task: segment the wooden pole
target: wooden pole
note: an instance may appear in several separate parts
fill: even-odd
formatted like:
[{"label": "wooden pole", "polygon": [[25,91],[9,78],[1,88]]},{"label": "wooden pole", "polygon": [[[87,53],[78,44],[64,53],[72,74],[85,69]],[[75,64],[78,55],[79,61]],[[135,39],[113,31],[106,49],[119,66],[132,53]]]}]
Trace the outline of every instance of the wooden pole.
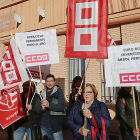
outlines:
[{"label": "wooden pole", "polygon": [[[137,121],[136,106],[135,101],[135,100],[134,87],[132,87],[133,100],[134,108],[135,121],[136,129],[138,128]],[[139,137],[137,137],[137,140],[139,140]]]}]

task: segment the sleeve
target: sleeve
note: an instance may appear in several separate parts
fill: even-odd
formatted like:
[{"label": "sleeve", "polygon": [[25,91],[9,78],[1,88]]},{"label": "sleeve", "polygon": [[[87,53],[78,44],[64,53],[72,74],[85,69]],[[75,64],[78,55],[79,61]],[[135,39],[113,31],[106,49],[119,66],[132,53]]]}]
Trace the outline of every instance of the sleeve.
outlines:
[{"label": "sleeve", "polygon": [[75,103],[71,111],[70,112],[70,113],[67,119],[67,125],[73,134],[75,138],[76,136],[77,138],[81,136],[80,135],[78,132],[79,130],[82,126],[75,123],[74,120],[74,115],[77,110],[75,106]]},{"label": "sleeve", "polygon": [[135,123],[134,125],[132,121],[131,122],[129,118],[128,120],[128,116],[127,118],[125,111],[125,106],[123,102],[123,99],[122,98],[118,98],[116,104],[116,112],[117,116],[123,120],[124,122],[125,123],[131,128],[133,129],[135,127]]},{"label": "sleeve", "polygon": [[[94,114],[94,117],[96,122],[99,129],[102,129],[102,122],[100,117],[104,117],[103,118],[105,122],[105,127],[107,130],[110,126],[111,122],[110,114],[107,107],[104,103],[101,102],[100,105],[101,103],[101,116],[97,115],[99,114]],[[94,126],[92,119],[89,119],[90,124],[93,126]]]},{"label": "sleeve", "polygon": [[58,93],[58,104],[56,104],[49,102],[49,109],[53,111],[58,111],[59,112],[64,111],[65,107],[65,100],[64,95],[62,89],[59,88],[57,91]]},{"label": "sleeve", "polygon": [[36,102],[32,109],[34,111],[39,114],[42,112],[41,107],[42,109],[41,105],[40,98],[38,97]]}]

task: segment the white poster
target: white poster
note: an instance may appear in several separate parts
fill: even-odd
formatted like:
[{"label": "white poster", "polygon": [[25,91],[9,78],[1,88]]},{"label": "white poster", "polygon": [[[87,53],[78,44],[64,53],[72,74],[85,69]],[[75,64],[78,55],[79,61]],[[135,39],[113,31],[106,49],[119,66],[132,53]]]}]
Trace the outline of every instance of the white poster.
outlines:
[{"label": "white poster", "polygon": [[[121,46],[113,46],[108,48],[108,53],[109,59],[107,60],[105,60],[105,77],[107,85],[105,86],[110,87],[117,87],[134,86],[139,86],[140,84],[140,68],[139,66],[140,60],[136,59],[137,57],[138,59],[138,53],[136,57],[136,48],[138,48],[139,44],[133,44],[129,45],[122,45],[122,49]],[[132,53],[124,53],[125,50],[130,51],[130,49],[128,49],[128,47],[130,48],[131,45],[131,52]],[[129,56],[125,58],[127,59],[124,59],[123,55],[127,55]],[[132,49],[132,45],[133,47],[135,49]]]},{"label": "white poster", "polygon": [[115,47],[113,47],[113,52],[115,67],[116,70],[130,69],[135,68],[140,69],[140,43],[136,43],[138,44],[132,44],[122,45]]},{"label": "white poster", "polygon": [[43,65],[50,64],[59,63],[58,47],[57,42],[56,30],[54,29],[50,30],[42,31],[37,31],[21,33],[16,33],[15,36],[17,45],[19,48],[21,52],[24,56],[25,61],[28,67],[33,66]]}]

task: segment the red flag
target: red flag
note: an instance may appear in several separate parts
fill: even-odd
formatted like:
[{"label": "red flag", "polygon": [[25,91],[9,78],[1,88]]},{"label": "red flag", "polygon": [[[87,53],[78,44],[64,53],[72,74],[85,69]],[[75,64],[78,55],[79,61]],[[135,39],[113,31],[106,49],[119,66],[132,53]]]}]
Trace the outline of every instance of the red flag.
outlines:
[{"label": "red flag", "polygon": [[12,39],[9,45],[7,50],[6,51],[0,64],[0,89],[3,89],[12,87],[18,85],[20,83],[22,83],[28,80],[29,80],[28,75],[25,69],[26,65],[25,67],[25,62],[23,62],[20,53],[19,55],[19,51],[16,45],[16,43],[14,39]]},{"label": "red flag", "polygon": [[[24,116],[24,113],[23,113],[23,106],[22,106],[21,94],[20,94],[20,90],[18,91],[18,94],[17,94],[17,102],[19,102],[17,103],[17,108],[18,108],[17,116]],[[18,88],[19,89],[19,88]]]},{"label": "red flag", "polygon": [[[18,110],[17,105],[18,107],[18,102],[17,98],[18,94],[20,94],[19,86],[14,86],[16,87],[13,87],[9,89],[4,89],[0,91],[0,96],[1,94],[0,99],[0,123],[3,129],[4,129],[16,121],[22,117],[20,116],[21,117],[17,116]],[[20,100],[20,104],[22,104],[21,102]]]},{"label": "red flag", "polygon": [[[40,76],[39,67],[37,66],[32,66],[34,67],[29,67],[29,71],[27,69],[27,72],[30,78],[33,78],[32,81],[34,78],[34,81],[39,82],[40,82]],[[48,75],[50,73],[50,69],[51,65],[47,64],[49,65],[41,65],[41,71],[42,79],[45,80],[47,74]],[[30,71],[30,73],[28,72]],[[32,74],[32,77],[31,76]]]},{"label": "red flag", "polygon": [[65,57],[80,58],[106,58],[108,57],[107,52],[107,29],[108,9],[108,1],[106,0],[68,0],[68,7],[67,14],[68,12],[67,19],[67,29]]},{"label": "red flag", "polygon": [[[108,31],[107,40],[107,47],[112,46],[116,46],[116,43],[115,42],[109,33]],[[104,64],[104,59],[96,59],[96,61],[100,62],[100,63]]]},{"label": "red flag", "polygon": [[107,44],[108,48],[110,46],[116,46],[116,43],[115,42],[109,33],[108,31],[107,40]]}]

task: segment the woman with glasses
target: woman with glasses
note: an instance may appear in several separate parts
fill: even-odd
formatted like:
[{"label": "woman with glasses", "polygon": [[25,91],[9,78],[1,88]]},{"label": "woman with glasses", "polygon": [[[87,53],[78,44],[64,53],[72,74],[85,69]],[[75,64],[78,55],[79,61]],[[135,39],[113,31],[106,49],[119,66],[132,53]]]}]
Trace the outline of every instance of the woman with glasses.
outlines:
[{"label": "woman with glasses", "polygon": [[[84,140],[84,136],[87,136],[87,140],[99,140],[103,139],[109,140],[109,137],[107,131],[106,131],[110,126],[111,121],[109,112],[106,106],[103,102],[98,101],[97,98],[98,93],[95,86],[92,84],[86,84],[86,94],[85,96],[85,91],[82,92],[84,100],[80,100],[76,102],[75,103],[69,115],[67,120],[67,124],[69,128],[72,132],[74,136],[74,140]],[[84,127],[84,116],[86,119],[86,127]],[[85,98],[86,100],[86,105],[85,102]]]}]

